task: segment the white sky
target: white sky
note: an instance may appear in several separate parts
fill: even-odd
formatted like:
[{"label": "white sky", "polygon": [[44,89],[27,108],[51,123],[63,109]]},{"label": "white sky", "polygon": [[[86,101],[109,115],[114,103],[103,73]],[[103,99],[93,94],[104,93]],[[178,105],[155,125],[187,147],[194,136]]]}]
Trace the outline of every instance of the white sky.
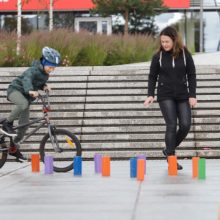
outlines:
[{"label": "white sky", "polygon": [[[220,38],[220,18],[217,12],[206,12],[203,14],[204,18],[205,26],[204,30],[205,38],[205,51],[208,52],[213,52],[217,50],[217,48]],[[163,29],[165,27],[169,25],[173,24],[177,22],[182,18],[183,14],[179,13],[167,13],[155,17],[155,22],[158,26],[159,27],[159,31]],[[220,0],[218,0],[219,1],[220,3]]]}]

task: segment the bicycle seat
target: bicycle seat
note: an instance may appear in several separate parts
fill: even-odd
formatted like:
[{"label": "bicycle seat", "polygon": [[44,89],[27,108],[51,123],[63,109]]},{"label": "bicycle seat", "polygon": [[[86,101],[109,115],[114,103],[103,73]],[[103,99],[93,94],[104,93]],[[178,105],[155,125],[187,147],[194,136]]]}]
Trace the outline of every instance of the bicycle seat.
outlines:
[{"label": "bicycle seat", "polygon": [[5,118],[1,118],[0,120],[0,124],[4,124],[2,123],[7,119]]}]

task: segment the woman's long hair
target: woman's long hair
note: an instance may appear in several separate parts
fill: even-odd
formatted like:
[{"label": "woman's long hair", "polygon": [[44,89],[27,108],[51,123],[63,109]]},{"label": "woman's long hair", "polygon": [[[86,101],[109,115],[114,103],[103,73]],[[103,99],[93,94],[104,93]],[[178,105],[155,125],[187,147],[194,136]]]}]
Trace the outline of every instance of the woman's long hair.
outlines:
[{"label": "woman's long hair", "polygon": [[[172,51],[174,59],[175,58],[177,58],[182,51],[184,47],[181,36],[179,34],[176,30],[176,29],[170,26],[169,26],[165,28],[161,31],[160,36],[161,37],[162,35],[167,36],[171,38],[173,42],[173,47]],[[159,52],[163,50],[163,48],[161,44],[161,40],[160,42],[160,46],[158,52],[159,50]]]}]

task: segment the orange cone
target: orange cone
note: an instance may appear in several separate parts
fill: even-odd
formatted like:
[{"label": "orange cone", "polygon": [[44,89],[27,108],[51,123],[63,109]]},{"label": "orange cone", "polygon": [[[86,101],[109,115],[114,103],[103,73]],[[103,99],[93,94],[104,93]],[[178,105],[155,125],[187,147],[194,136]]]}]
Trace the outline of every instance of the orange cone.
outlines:
[{"label": "orange cone", "polygon": [[110,176],[110,157],[106,156],[103,156],[102,159],[102,176],[107,176],[105,177]]},{"label": "orange cone", "polygon": [[198,177],[198,162],[200,158],[198,157],[192,157],[192,177],[194,178]]},{"label": "orange cone", "polygon": [[40,170],[40,155],[38,154],[32,154],[31,157],[32,171],[33,172],[39,172]]},{"label": "orange cone", "polygon": [[177,157],[173,155],[174,156],[168,156],[168,175],[171,176],[176,176],[177,174]]},{"label": "orange cone", "polygon": [[143,159],[138,159],[137,162],[137,180],[142,181],[144,180],[145,168],[145,160]]}]

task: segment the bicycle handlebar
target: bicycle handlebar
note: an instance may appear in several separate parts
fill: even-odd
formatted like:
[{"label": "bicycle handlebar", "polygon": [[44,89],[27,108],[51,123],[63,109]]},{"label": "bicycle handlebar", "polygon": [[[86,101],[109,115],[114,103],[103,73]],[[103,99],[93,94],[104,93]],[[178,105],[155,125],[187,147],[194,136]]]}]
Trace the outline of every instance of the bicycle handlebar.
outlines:
[{"label": "bicycle handlebar", "polygon": [[44,91],[45,93],[45,95],[43,95],[39,93],[38,98],[39,99],[40,99],[43,105],[43,111],[49,111],[50,109],[50,105],[49,94],[49,90]]}]

